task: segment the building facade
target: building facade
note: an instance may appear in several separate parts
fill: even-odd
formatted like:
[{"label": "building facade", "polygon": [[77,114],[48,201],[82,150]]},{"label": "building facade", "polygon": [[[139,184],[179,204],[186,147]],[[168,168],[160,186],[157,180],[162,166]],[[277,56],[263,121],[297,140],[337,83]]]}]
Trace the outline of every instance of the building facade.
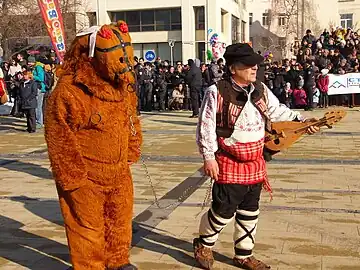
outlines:
[{"label": "building facade", "polygon": [[[344,22],[340,22],[340,17],[356,19],[354,15],[352,18],[347,10],[351,10],[349,3],[353,2],[353,6],[360,5],[360,0],[354,0],[350,1],[342,0],[249,0],[248,3],[250,34],[250,39],[253,43],[255,49],[261,51],[271,51],[276,59],[289,56],[291,46],[296,39],[301,39],[307,29],[311,29],[316,36],[320,35],[325,29],[330,29],[331,26],[338,26]],[[343,6],[350,7],[346,10]]]},{"label": "building facade", "polygon": [[171,60],[171,48],[168,41],[173,41],[173,61],[185,61],[188,59],[199,58],[204,62],[208,46],[208,29],[212,29],[211,33],[218,33],[220,37],[221,41],[229,45],[235,42],[244,41],[249,41],[248,13],[246,11],[246,0],[151,0],[124,0],[120,1],[116,0],[91,0],[90,10],[86,13],[97,13],[97,24],[104,24],[123,19],[128,23],[131,34],[136,56],[140,57],[144,57],[148,51],[152,51],[162,59],[167,59]]},{"label": "building facade", "polygon": [[340,19],[340,24],[343,28],[347,28],[349,27],[359,32],[360,30],[360,0],[338,0]]}]

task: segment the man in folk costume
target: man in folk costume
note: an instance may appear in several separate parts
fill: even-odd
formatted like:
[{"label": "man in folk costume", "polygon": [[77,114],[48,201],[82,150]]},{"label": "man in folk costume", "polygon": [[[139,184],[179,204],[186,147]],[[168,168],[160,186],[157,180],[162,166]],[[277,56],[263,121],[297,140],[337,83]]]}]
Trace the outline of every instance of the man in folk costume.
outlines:
[{"label": "man in folk costume", "polygon": [[[233,44],[228,47],[224,55],[229,75],[216,85],[212,85],[207,89],[202,106],[197,131],[197,143],[204,160],[204,170],[206,174],[215,180],[212,191],[212,204],[210,210],[202,216],[199,231],[199,238],[194,239],[194,252],[195,258],[204,269],[212,269],[214,261],[212,253],[212,249],[225,226],[230,223],[235,215],[234,245],[235,253],[234,264],[242,269],[256,270],[271,269],[268,265],[256,259],[252,253],[259,215],[259,201],[262,188],[271,192],[271,188],[268,181],[264,153],[264,144],[265,130],[270,127],[270,121],[307,121],[299,113],[291,110],[279,102],[273,93],[262,83],[256,80],[258,65],[263,61],[263,57],[255,53],[248,44]],[[307,132],[311,134],[319,131],[318,127],[311,127]]]}]

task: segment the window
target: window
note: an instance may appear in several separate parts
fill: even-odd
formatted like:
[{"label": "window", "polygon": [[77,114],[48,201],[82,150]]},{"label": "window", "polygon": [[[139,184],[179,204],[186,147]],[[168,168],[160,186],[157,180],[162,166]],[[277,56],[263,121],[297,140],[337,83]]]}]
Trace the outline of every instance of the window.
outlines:
[{"label": "window", "polygon": [[278,25],[281,26],[285,26],[287,22],[287,19],[285,14],[279,14],[278,21]]},{"label": "window", "polygon": [[245,35],[246,23],[247,22],[243,21],[241,23],[241,42],[245,42],[246,41],[245,39]]},{"label": "window", "polygon": [[281,49],[285,50],[287,44],[286,43],[286,38],[284,37],[279,37],[278,42],[278,44],[280,48]]},{"label": "window", "polygon": [[156,10],[155,13],[155,19],[156,31],[169,31],[171,27],[171,22],[170,24],[171,18],[171,11],[169,10]]},{"label": "window", "polygon": [[224,33],[225,31],[225,26],[226,22],[225,19],[225,15],[228,13],[222,10],[221,13],[221,32]]},{"label": "window", "polygon": [[198,42],[196,43],[197,47],[196,45],[197,49],[197,53],[196,56],[201,62],[205,62],[206,58],[206,53],[205,42]]},{"label": "window", "polygon": [[340,18],[341,26],[345,29],[354,27],[353,26],[353,14],[340,14]]},{"label": "window", "polygon": [[131,12],[126,12],[126,14],[124,14],[124,17],[126,21],[129,26],[129,31],[131,31],[135,32],[140,31],[140,12],[134,11],[129,11]]},{"label": "window", "polygon": [[93,26],[97,25],[97,21],[96,12],[88,12],[87,14],[89,22],[89,26]]},{"label": "window", "polygon": [[262,16],[262,25],[265,26],[269,26],[270,24],[270,18],[268,13],[263,13]]},{"label": "window", "polygon": [[159,31],[181,30],[181,11],[180,7],[175,9],[165,9],[149,10],[135,11],[115,12],[111,13],[111,17],[113,22],[120,20],[126,21],[129,27],[129,32]]},{"label": "window", "polygon": [[155,29],[155,17],[154,10],[145,10],[140,12],[141,16],[141,31],[154,31]]},{"label": "window", "polygon": [[203,6],[199,7],[195,7],[195,10],[196,30],[205,30],[205,7]]},{"label": "window", "polygon": [[238,30],[239,24],[239,19],[237,17],[233,16],[232,17],[232,27],[231,25],[232,31],[231,30],[232,34],[232,43],[235,44],[233,43],[237,43],[239,42],[238,37],[239,28]]},{"label": "window", "polygon": [[179,8],[175,9],[171,9],[171,30],[181,30],[181,9]]},{"label": "window", "polygon": [[249,25],[251,26],[253,23],[253,13],[249,13]]},{"label": "window", "polygon": [[261,40],[261,46],[264,48],[268,48],[270,44],[270,41],[268,37],[262,37]]}]

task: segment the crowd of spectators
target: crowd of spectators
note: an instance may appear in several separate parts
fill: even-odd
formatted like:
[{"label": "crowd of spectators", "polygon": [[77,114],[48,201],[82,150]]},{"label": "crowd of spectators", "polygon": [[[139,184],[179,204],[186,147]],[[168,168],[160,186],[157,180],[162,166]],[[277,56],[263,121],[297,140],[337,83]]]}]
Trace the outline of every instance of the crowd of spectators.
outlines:
[{"label": "crowd of spectators", "polygon": [[11,114],[12,116],[21,118],[26,116],[27,120],[27,127],[26,131],[30,133],[36,132],[36,129],[41,129],[43,126],[44,113],[47,99],[56,82],[55,72],[57,60],[55,53],[52,51],[47,52],[42,52],[36,55],[29,55],[26,59],[23,54],[18,54],[10,59],[11,60],[2,63],[0,71],[0,79],[2,82],[1,87],[5,87],[8,97],[10,103],[13,104]]},{"label": "crowd of spectators", "polygon": [[223,62],[221,59],[217,62],[214,61],[210,64],[201,63],[199,59],[189,59],[187,64],[183,64],[181,61],[177,61],[173,67],[167,59],[163,61],[158,57],[154,63],[144,62],[144,59],[135,57],[135,70],[137,77],[137,86],[139,101],[139,106],[138,111],[149,111],[156,110],[163,111],[167,109],[172,110],[178,110],[193,111],[192,117],[196,118],[199,113],[199,109],[206,87],[220,79],[223,73]]},{"label": "crowd of spectators", "polygon": [[[258,71],[258,79],[264,82],[280,101],[290,107],[308,110],[319,107],[327,107],[331,105],[344,105],[352,107],[354,102],[352,94],[345,94],[338,96],[328,96],[329,84],[329,74],[342,74],[359,72],[360,44],[358,34],[350,29],[338,28],[330,32],[325,30],[318,39],[308,29],[301,41],[296,41],[292,47],[293,57],[279,61],[274,61],[267,56]],[[137,79],[138,111],[167,110],[179,110],[192,111],[192,117],[198,117],[199,109],[206,88],[220,80],[225,72],[224,62],[221,58],[217,61],[213,61],[209,64],[201,63],[199,59],[189,59],[187,65],[178,60],[173,67],[168,60],[162,61],[159,56],[154,63],[145,62],[143,58],[135,58],[135,70]],[[57,60],[54,51],[40,53],[35,56],[31,55],[26,58],[20,53],[9,61],[1,64],[0,80],[3,80],[10,99],[14,104],[11,114],[17,117],[28,116],[28,132],[35,132],[36,128],[42,128],[44,109],[48,96],[56,81],[55,71]],[[36,87],[37,91],[33,91]]]},{"label": "crowd of spectators", "polygon": [[335,96],[328,96],[329,82],[329,78],[328,74],[334,74],[343,75],[347,73],[359,73],[360,44],[360,39],[357,33],[350,29],[343,29],[340,27],[331,31],[324,30],[318,39],[312,34],[311,30],[307,30],[305,35],[301,41],[296,41],[292,47],[293,56],[289,59],[285,59],[279,62],[273,61],[267,57],[261,69],[259,77],[274,93],[282,102],[293,108],[304,108],[308,110],[318,107],[327,107],[330,105],[343,105],[351,107],[354,105],[353,95],[346,94]]}]

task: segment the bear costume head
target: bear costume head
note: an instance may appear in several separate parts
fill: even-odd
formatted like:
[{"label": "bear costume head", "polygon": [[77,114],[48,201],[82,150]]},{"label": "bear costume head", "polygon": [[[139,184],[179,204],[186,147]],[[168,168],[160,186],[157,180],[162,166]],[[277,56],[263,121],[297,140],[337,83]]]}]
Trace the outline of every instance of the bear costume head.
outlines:
[{"label": "bear costume head", "polygon": [[82,74],[87,74],[87,76],[92,77],[92,69],[103,80],[119,91],[131,87],[134,92],[135,77],[134,68],[134,55],[127,24],[123,20],[109,25],[98,26],[94,26],[83,32],[78,34],[67,52],[62,66],[59,71],[58,75],[67,74],[72,74],[77,73],[80,69]]}]

